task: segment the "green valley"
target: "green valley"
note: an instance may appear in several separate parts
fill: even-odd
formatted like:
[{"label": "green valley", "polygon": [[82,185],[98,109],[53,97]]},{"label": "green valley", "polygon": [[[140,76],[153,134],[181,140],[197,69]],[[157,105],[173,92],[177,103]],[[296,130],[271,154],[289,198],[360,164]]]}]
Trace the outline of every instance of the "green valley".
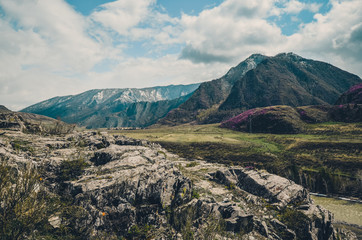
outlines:
[{"label": "green valley", "polygon": [[116,133],[139,139],[146,139],[160,144],[169,151],[173,152],[187,159],[200,159],[212,162],[225,163],[231,165],[240,165],[246,167],[261,169],[286,177],[306,187],[311,191],[329,194],[344,195],[361,198],[362,194],[360,183],[362,176],[362,161],[361,157],[362,141],[362,123],[346,123],[328,122],[317,124],[308,124],[304,134],[253,134],[240,132],[219,128],[218,124],[204,125],[183,125],[179,126],[133,130],[109,130],[110,133]]}]

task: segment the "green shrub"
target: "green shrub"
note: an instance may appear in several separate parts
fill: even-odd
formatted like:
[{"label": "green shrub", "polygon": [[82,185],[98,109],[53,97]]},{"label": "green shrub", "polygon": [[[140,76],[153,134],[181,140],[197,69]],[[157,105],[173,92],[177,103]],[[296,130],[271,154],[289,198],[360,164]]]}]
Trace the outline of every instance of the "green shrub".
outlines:
[{"label": "green shrub", "polygon": [[190,167],[194,167],[198,165],[198,163],[194,161],[194,162],[189,163],[185,166],[188,168]]},{"label": "green shrub", "polygon": [[154,227],[147,224],[141,227],[140,227],[137,225],[133,225],[128,232],[126,236],[128,240],[129,239],[151,239],[153,238],[152,234],[154,230]]},{"label": "green shrub", "polygon": [[304,239],[309,239],[308,234],[308,227],[311,220],[309,217],[300,211],[293,209],[289,208],[285,208],[278,217],[280,221],[284,223],[288,228],[294,230],[297,236],[297,239],[303,240]]},{"label": "green shrub", "polygon": [[29,165],[25,169],[21,171],[11,167],[4,161],[0,161],[0,240],[13,240],[29,238],[33,235],[35,230],[42,228],[52,214],[54,214],[59,208],[59,202],[52,196],[47,193],[42,183],[42,179],[35,168]]},{"label": "green shrub", "polygon": [[29,147],[30,143],[30,142],[19,139],[16,139],[11,142],[12,147],[17,151],[21,151],[33,153],[34,152],[34,148],[30,146]]},{"label": "green shrub", "polygon": [[195,190],[193,190],[192,193],[192,198],[195,199],[199,199],[200,198],[200,194]]},{"label": "green shrub", "polygon": [[74,180],[79,176],[81,175],[85,168],[89,166],[89,165],[84,159],[80,158],[81,159],[63,161],[60,166],[59,168],[58,177],[60,181],[65,181]]}]

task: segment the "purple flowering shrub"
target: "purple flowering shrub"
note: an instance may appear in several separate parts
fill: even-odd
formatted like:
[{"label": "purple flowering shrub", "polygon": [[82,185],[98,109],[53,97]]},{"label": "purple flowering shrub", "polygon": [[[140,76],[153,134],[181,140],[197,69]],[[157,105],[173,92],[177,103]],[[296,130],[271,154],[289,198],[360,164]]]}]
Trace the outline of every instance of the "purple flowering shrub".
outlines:
[{"label": "purple flowering shrub", "polygon": [[344,105],[339,105],[333,106],[329,112],[329,116],[332,121],[345,122],[362,122],[362,104],[342,104]]},{"label": "purple flowering shrub", "polygon": [[301,120],[307,123],[319,123],[323,122],[328,121],[328,111],[329,111],[331,107],[326,105],[316,105],[312,106],[307,106],[297,107],[296,109],[298,113]]},{"label": "purple flowering shrub", "polygon": [[264,108],[262,109],[258,108],[254,108],[256,109],[252,109],[245,111],[242,113],[232,118],[221,123],[220,127],[225,128],[229,128],[235,130],[239,128],[239,126],[244,124],[248,122],[250,118],[260,115],[266,114],[266,113],[272,109],[273,108]]},{"label": "purple flowering shrub", "polygon": [[362,83],[361,83],[351,87],[351,88],[340,97],[336,103],[337,105],[340,104],[362,104]]},{"label": "purple flowering shrub", "polygon": [[347,93],[352,94],[350,95],[354,95],[353,98],[352,102],[350,103],[357,103],[361,104],[362,102],[362,83],[359,84],[354,86],[349,89]]},{"label": "purple flowering shrub", "polygon": [[251,109],[244,112],[228,120],[221,123],[220,127],[224,128],[228,128],[234,130],[247,132],[254,133],[272,133],[281,134],[294,133],[298,133],[302,131],[304,127],[304,122],[300,119],[300,115],[296,109],[289,106],[280,105],[268,107]]},{"label": "purple flowering shrub", "polygon": [[346,93],[348,94],[353,93],[357,91],[361,91],[362,93],[362,83],[355,85],[350,88]]}]

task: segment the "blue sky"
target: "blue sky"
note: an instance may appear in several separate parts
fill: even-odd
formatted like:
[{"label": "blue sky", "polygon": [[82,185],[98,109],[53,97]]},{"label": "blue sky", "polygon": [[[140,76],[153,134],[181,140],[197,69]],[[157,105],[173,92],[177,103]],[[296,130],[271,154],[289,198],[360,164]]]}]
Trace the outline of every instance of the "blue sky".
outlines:
[{"label": "blue sky", "polygon": [[[169,15],[173,17],[180,17],[183,12],[190,15],[195,15],[199,13],[205,9],[214,7],[222,3],[222,0],[196,0],[198,1],[192,0],[160,0],[156,2],[160,8],[164,8]],[[112,1],[104,0],[66,0],[66,2],[73,6],[75,10],[85,15],[89,15],[99,6],[103,4],[116,1],[117,0],[110,0]]]},{"label": "blue sky", "polygon": [[362,1],[358,0],[185,0],[39,0],[0,0],[0,92],[0,103],[14,110],[18,110],[35,103],[56,96],[74,94],[94,88],[106,88],[145,87],[174,84],[187,84],[211,80],[220,77],[230,69],[253,53],[259,53],[271,56],[283,52],[294,52],[304,57],[328,62],[362,77]]}]

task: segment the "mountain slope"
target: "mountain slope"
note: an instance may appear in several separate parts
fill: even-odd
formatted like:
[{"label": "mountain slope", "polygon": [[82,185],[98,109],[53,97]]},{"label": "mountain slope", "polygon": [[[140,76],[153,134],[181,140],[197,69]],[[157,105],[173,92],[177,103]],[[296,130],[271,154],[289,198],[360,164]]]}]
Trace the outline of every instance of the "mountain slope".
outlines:
[{"label": "mountain slope", "polygon": [[[22,110],[22,112],[29,112],[43,115],[55,118],[60,118],[64,121],[70,123],[77,123],[83,126],[90,127],[121,127],[130,126],[137,127],[150,125],[155,122],[158,118],[166,115],[171,109],[179,106],[182,102],[186,101],[186,97],[196,89],[200,84],[192,84],[190,85],[172,85],[168,86],[139,89],[100,89],[92,90],[76,95],[70,96],[56,97],[33,105]],[[131,123],[126,120],[129,117],[127,113],[138,104],[143,105],[148,102],[149,109],[147,117],[149,121],[141,117]],[[162,105],[162,108],[155,110],[155,106]],[[139,112],[138,116],[143,115]],[[115,119],[120,117],[124,119]],[[137,107],[141,110],[145,110],[144,109]]]},{"label": "mountain slope", "polygon": [[274,57],[270,57],[262,62],[254,69],[250,71],[241,79],[236,82],[228,97],[219,109],[224,110],[242,109],[243,110],[259,107],[278,105],[300,106],[307,105],[333,104],[343,92],[352,86],[362,81],[359,77],[331,65],[323,62],[306,59],[292,53],[279,54]]},{"label": "mountain slope", "polygon": [[243,111],[249,109],[277,105],[300,106],[308,105],[333,104],[341,94],[352,86],[362,81],[359,77],[326,63],[303,58],[293,53],[282,53],[272,57],[268,57],[260,55],[253,55],[236,67],[231,69],[225,76],[217,80],[201,84],[190,99],[183,104],[177,109],[172,110],[165,118],[159,121],[160,124],[172,125],[196,121],[199,123],[214,123],[223,121],[239,114]]},{"label": "mountain slope", "polygon": [[345,104],[362,104],[362,83],[359,84],[352,87],[347,91],[340,96],[341,97],[337,100],[336,105]]},{"label": "mountain slope", "polygon": [[86,118],[78,123],[83,126],[87,126],[89,128],[120,127],[146,127],[151,125],[155,123],[160,119],[166,116],[169,111],[177,107],[184,102],[190,97],[190,93],[189,95],[183,96],[182,97],[170,100],[165,100],[153,102],[136,102],[128,104],[123,105],[124,109],[121,111],[105,115],[104,112],[106,111],[100,111],[94,114],[90,115]]},{"label": "mountain slope", "polygon": [[218,79],[211,81],[202,83],[189,99],[184,103],[177,109],[172,110],[165,118],[160,121],[161,124],[173,125],[174,124],[195,121],[200,111],[208,109],[217,106],[225,100],[229,94],[232,87],[234,83],[245,75],[245,73],[254,68],[262,61],[268,57],[258,54],[253,54],[248,58],[244,61],[239,64],[235,67],[231,68],[224,76]]}]

